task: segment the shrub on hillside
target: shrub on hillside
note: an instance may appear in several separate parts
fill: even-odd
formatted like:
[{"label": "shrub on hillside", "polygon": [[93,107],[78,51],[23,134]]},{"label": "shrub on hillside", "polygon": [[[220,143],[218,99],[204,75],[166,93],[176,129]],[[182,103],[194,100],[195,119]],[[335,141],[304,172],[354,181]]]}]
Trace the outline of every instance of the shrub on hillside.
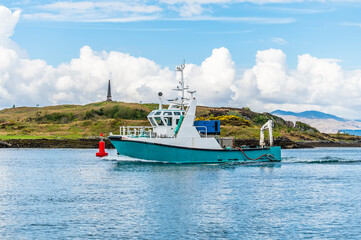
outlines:
[{"label": "shrub on hillside", "polygon": [[141,120],[146,119],[146,118],[148,114],[147,112],[141,109],[136,109],[128,107],[116,105],[115,106],[103,109],[102,107],[98,110],[91,109],[84,114],[83,119],[86,120],[91,119],[98,116],[104,116],[108,118],[119,119],[124,119]]},{"label": "shrub on hillside", "polygon": [[269,117],[265,115],[260,114],[256,116],[252,119],[255,123],[262,124],[266,123],[270,118]]},{"label": "shrub on hillside", "polygon": [[68,123],[74,121],[76,117],[75,116],[73,113],[62,113],[57,112],[50,114],[46,114],[42,116],[39,116],[35,118],[35,121],[39,123]]},{"label": "shrub on hillside", "polygon": [[114,107],[110,109],[106,109],[105,114],[106,116],[110,118],[121,119],[130,119],[137,120],[146,119],[146,118],[148,114],[147,112],[141,109],[135,109],[127,107],[119,106],[114,106]]},{"label": "shrub on hillside", "polygon": [[207,120],[220,120],[221,124],[221,125],[225,125],[242,126],[251,126],[251,122],[250,121],[243,118],[237,117],[239,116],[229,115],[221,115],[223,116],[211,117]]},{"label": "shrub on hillside", "polygon": [[297,121],[295,125],[295,128],[300,130],[303,131],[307,132],[311,134],[314,133],[318,133],[319,131],[315,128],[314,128],[307,124]]}]

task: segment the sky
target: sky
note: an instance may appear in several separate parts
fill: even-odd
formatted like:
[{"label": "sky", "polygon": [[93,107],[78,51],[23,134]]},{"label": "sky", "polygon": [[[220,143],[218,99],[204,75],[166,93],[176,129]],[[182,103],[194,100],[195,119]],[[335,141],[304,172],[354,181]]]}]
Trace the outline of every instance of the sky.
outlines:
[{"label": "sky", "polygon": [[278,109],[292,111],[316,110],[351,119],[361,119],[361,1],[355,0],[314,1],[292,0],[181,0],[69,1],[0,0],[0,109],[15,106],[42,106],[60,104],[85,104],[106,99],[107,85],[110,74],[112,79],[112,94],[114,100],[129,102],[157,102],[157,92],[162,91],[166,97],[172,97],[172,91],[179,77],[173,69],[185,60],[185,79],[190,88],[197,90],[199,104],[210,106],[248,107],[257,112],[269,112]]}]

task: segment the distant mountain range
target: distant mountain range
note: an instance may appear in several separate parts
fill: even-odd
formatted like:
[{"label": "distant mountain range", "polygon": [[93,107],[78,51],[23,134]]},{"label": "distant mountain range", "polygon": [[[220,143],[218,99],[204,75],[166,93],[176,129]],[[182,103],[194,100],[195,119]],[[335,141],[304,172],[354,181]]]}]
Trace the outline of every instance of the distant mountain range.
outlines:
[{"label": "distant mountain range", "polygon": [[338,117],[337,116],[317,111],[306,111],[298,113],[290,111],[277,110],[270,113],[289,121],[295,122],[298,121],[306,123],[313,127],[317,128],[320,131],[326,133],[337,133],[339,130],[344,129],[357,130],[361,130],[361,120],[350,120]]},{"label": "distant mountain range", "polygon": [[332,119],[343,122],[348,121],[348,120],[338,117],[334,115],[328,114],[322,112],[316,111],[306,111],[298,113],[290,111],[287,111],[277,110],[272,112],[271,113],[271,114],[278,115],[289,116],[293,116],[305,118],[314,119]]}]

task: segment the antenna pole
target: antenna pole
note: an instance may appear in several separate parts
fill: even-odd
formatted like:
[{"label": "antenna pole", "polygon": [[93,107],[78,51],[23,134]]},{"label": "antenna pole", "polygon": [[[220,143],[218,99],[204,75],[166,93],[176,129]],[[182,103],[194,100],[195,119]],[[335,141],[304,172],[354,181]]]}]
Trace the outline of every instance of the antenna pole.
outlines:
[{"label": "antenna pole", "polygon": [[181,110],[184,110],[184,89],[185,91],[184,84],[184,80],[183,71],[185,67],[185,60],[183,60],[183,64],[182,64],[176,68],[176,71],[180,71],[181,73],[181,89],[182,93],[181,106]]},{"label": "antenna pole", "polygon": [[184,110],[184,84],[183,71],[184,67],[181,71],[181,76],[182,90],[182,94],[181,105],[181,109]]}]

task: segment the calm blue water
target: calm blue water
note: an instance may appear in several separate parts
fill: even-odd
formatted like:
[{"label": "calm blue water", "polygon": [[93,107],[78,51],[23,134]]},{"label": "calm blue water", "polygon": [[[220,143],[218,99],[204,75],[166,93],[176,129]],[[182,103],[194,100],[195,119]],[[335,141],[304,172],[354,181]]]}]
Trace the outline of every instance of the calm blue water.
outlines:
[{"label": "calm blue water", "polygon": [[283,163],[243,165],[237,164],[202,165],[179,165],[126,161],[131,159],[116,155],[114,150],[109,150],[111,157],[102,160],[94,157],[96,150],[45,149],[0,149],[0,239],[190,239],[361,239],[361,149],[357,148],[283,150]]}]

